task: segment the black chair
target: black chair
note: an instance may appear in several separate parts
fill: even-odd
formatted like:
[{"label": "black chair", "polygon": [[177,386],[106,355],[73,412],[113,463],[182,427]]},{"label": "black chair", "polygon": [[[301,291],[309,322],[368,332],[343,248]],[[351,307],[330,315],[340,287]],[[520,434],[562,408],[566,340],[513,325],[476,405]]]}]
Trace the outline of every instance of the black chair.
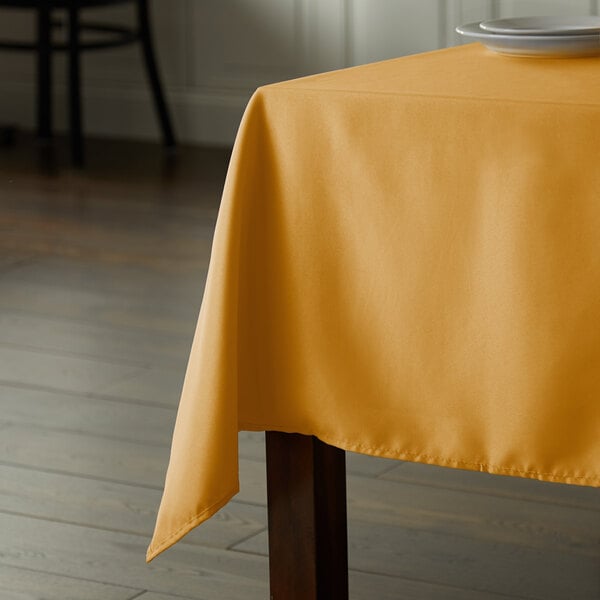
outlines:
[{"label": "black chair", "polygon": [[[35,43],[27,43],[12,41],[0,41],[0,49],[15,51],[35,51],[37,55],[37,134],[42,139],[52,138],[52,55],[55,50],[68,52],[69,120],[70,140],[72,159],[75,166],[82,166],[84,161],[84,148],[82,130],[81,83],[81,51],[100,50],[139,42],[143,50],[144,59],[165,146],[175,147],[175,138],[160,80],[153,47],[148,5],[148,0],[0,0],[0,7],[5,7],[35,10],[37,14],[37,39]],[[113,5],[135,3],[137,18],[136,27],[127,27],[82,21],[80,15],[83,8]],[[66,13],[67,43],[55,43],[51,31],[57,27],[62,27],[63,23],[55,19],[55,11],[61,9]],[[101,39],[87,42],[82,40],[82,33],[87,31],[99,34]]]}]

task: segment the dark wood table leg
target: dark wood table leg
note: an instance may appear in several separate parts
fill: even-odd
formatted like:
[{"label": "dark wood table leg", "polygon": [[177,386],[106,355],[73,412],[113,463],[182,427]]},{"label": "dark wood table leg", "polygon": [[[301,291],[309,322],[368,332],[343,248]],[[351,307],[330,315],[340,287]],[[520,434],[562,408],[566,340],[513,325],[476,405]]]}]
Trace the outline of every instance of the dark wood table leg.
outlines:
[{"label": "dark wood table leg", "polygon": [[269,542],[270,586],[272,600],[348,600],[348,577],[345,452],[309,436],[267,431],[266,436]]}]

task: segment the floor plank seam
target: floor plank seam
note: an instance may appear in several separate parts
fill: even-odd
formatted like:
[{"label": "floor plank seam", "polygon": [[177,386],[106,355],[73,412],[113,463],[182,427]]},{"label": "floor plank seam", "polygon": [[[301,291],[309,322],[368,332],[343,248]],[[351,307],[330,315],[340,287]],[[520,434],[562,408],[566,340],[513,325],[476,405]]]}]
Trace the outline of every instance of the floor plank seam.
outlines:
[{"label": "floor plank seam", "polygon": [[483,589],[469,588],[442,583],[424,579],[407,577],[403,575],[392,575],[385,573],[381,573],[374,571],[370,571],[354,568],[349,568],[349,573],[358,573],[368,575],[374,575],[391,579],[416,583],[461,592],[469,592],[473,591],[486,593],[499,599],[514,600],[545,600],[537,597],[508,594]]},{"label": "floor plank seam", "polygon": [[74,434],[100,440],[138,444],[153,448],[159,448],[168,451],[172,445],[168,442],[164,443],[147,440],[142,440],[129,437],[111,436],[111,435],[96,433],[92,431],[73,428],[68,428],[41,424],[24,420],[3,420],[0,414],[0,423],[7,427],[19,427],[41,431],[50,431],[58,433]]},{"label": "floor plank seam", "polygon": [[122,438],[118,436],[109,436],[102,434],[95,433],[90,431],[47,426],[34,423],[28,423],[25,421],[12,421],[8,420],[4,421],[0,414],[0,429],[12,428],[29,429],[40,431],[47,431],[77,435],[83,437],[101,440],[124,442],[128,444],[150,448],[156,448],[164,450],[167,454],[170,447],[170,443],[163,443],[140,439],[136,439],[132,437],[126,438]]},{"label": "floor plank seam", "polygon": [[[113,481],[77,473],[67,472],[59,472],[52,470],[31,465],[26,465],[19,463],[12,463],[0,460],[0,465],[17,471],[21,469],[32,472],[55,475],[69,478],[96,481],[103,483],[108,483],[120,487],[136,489],[136,488],[145,489],[150,489],[154,491],[162,491],[162,487],[154,489],[150,488],[146,485],[119,481]],[[266,509],[266,503],[260,503],[237,499],[232,499],[228,504],[234,506],[239,505],[262,509]],[[15,515],[22,516],[31,516],[26,514],[15,513]],[[10,511],[4,511],[0,508],[0,513],[5,512],[10,515]],[[0,423],[0,432],[3,426]]]},{"label": "floor plank seam", "polygon": [[[256,536],[266,532],[268,529],[265,525],[265,527],[238,540],[228,546],[227,546],[226,550],[233,551],[237,552],[236,546],[237,546],[255,537]],[[258,553],[247,552],[247,553],[256,555],[261,556],[265,556]]]},{"label": "floor plank seam", "polygon": [[0,460],[0,465],[17,468],[21,468],[32,471],[36,471],[44,473],[77,477],[82,479],[129,486],[139,488],[162,492],[163,490],[163,486],[145,484],[137,482],[133,483],[126,481],[85,474],[58,469],[44,468],[37,467],[22,463],[15,463],[10,461]]},{"label": "floor plank seam", "polygon": [[[131,331],[142,332],[150,332],[161,335],[171,335],[175,336],[179,339],[190,339],[191,345],[191,338],[182,331],[177,329],[161,327],[157,329],[149,327],[146,325],[128,323],[123,325],[123,329]],[[104,321],[93,320],[83,317],[64,317],[64,321],[70,321],[86,325],[97,326],[101,325],[118,329],[120,325]],[[54,313],[31,309],[25,310],[20,310],[11,305],[8,310],[26,315],[33,315],[37,317],[41,317],[50,319],[55,318],[59,319],[61,317]],[[5,310],[2,306],[0,301],[0,309]]]},{"label": "floor plank seam", "polygon": [[[101,290],[102,294],[109,298],[122,300],[126,302],[135,299],[147,299],[147,295],[143,292],[128,292],[121,289],[102,288],[90,285],[68,285],[56,282],[43,280],[39,281],[32,277],[21,276],[17,275],[11,275],[11,281],[17,283],[42,286],[55,290],[70,292],[97,293]],[[146,260],[124,263],[120,261],[105,261],[101,263],[107,265],[115,264],[120,266],[125,265],[131,267],[141,267],[156,266],[155,257],[148,256]],[[90,255],[79,255],[58,254],[50,256],[59,259],[89,263],[93,259],[103,258],[102,256]],[[199,281],[205,273],[202,265],[192,262],[185,269],[188,276],[198,276]],[[0,279],[3,274],[17,272],[24,265],[20,263],[11,263],[0,268]],[[164,265],[172,263],[174,267],[181,270],[181,259],[173,259],[165,262],[162,269],[155,269],[157,273],[172,273],[174,268],[164,268]],[[168,299],[175,301],[170,303],[175,308],[179,303],[183,307],[189,309],[190,303],[182,293],[181,297],[176,296]],[[30,263],[35,265],[36,259],[31,259]],[[40,257],[49,255],[40,253]]]},{"label": "floor plank seam", "polygon": [[[175,411],[177,410],[177,404],[171,404],[147,401],[141,399],[123,396],[113,395],[104,393],[90,392],[86,392],[81,395],[88,398],[124,404],[128,404],[152,408],[155,407]],[[57,391],[61,393],[61,390]]]},{"label": "floor plank seam", "polygon": [[[597,508],[589,507],[585,507],[575,504],[566,502],[561,500],[553,501],[543,498],[531,498],[524,496],[519,496],[503,493],[495,493],[492,491],[483,491],[475,489],[469,489],[447,485],[441,485],[429,482],[423,482],[415,480],[378,477],[377,479],[398,484],[403,484],[436,489],[474,494],[481,496],[485,496],[522,502],[526,502],[536,504],[542,504],[561,507],[573,510],[586,510],[600,513],[600,506]],[[567,485],[554,483],[551,485]]]},{"label": "floor plank seam", "polygon": [[84,399],[92,399],[118,403],[136,405],[150,408],[155,407],[172,411],[176,411],[178,407],[171,404],[166,404],[146,401],[139,399],[92,392],[68,390],[60,388],[32,383],[19,381],[6,380],[0,379],[0,386],[11,387],[18,389],[36,390],[61,395]]},{"label": "floor plank seam", "polygon": [[390,481],[390,479],[388,479],[384,476],[386,475],[392,471],[393,471],[398,467],[406,461],[397,460],[398,464],[396,465],[391,465],[387,468],[381,472],[373,476],[374,479],[380,479],[386,481]]},{"label": "floor plank seam", "polygon": [[[73,317],[63,317],[59,315],[38,313],[30,310],[20,309],[14,308],[1,308],[2,314],[12,314],[25,317],[33,317],[37,319],[42,319],[51,322],[66,324],[76,323],[85,326],[102,329],[107,331],[113,331],[117,333],[127,333],[130,328],[128,325],[119,326],[109,323]],[[191,347],[191,335],[163,332],[161,335],[178,341],[189,340]],[[131,326],[131,332],[139,333],[140,326]],[[187,354],[182,359],[187,361]],[[148,330],[145,328],[140,328],[144,331]]]},{"label": "floor plank seam", "polygon": [[127,600],[135,600],[143,596],[147,593],[148,590],[143,590],[139,592],[128,598]]},{"label": "floor plank seam", "polygon": [[71,358],[77,358],[104,364],[121,365],[135,367],[142,369],[150,369],[160,367],[162,365],[155,365],[145,362],[144,363],[130,359],[117,359],[105,356],[78,352],[73,352],[57,348],[56,349],[46,348],[13,342],[2,341],[0,338],[0,348],[4,348],[22,350],[33,353],[38,354]]},{"label": "floor plank seam", "polygon": [[145,373],[147,374],[150,370],[146,368],[141,368],[133,373],[123,375],[103,384],[98,383],[98,394],[102,396],[103,390],[108,390],[112,387],[120,385],[136,379]]},{"label": "floor plank seam", "polygon": [[[0,508],[0,514],[39,521],[72,526],[79,528],[133,536],[151,541],[152,531],[144,532],[115,528],[106,527],[88,523],[84,523],[62,519],[46,517],[33,514],[18,512]],[[184,538],[178,543],[184,546],[191,546],[225,552],[232,550],[238,552],[229,546],[225,547],[203,543],[192,542]],[[266,530],[266,527],[253,534],[247,536],[240,540],[234,543],[239,544]],[[253,554],[257,556],[264,556],[260,554],[251,552],[245,552],[245,554]]]},{"label": "floor plank seam", "polygon": [[[64,519],[44,517],[37,515],[13,511],[0,508],[0,514],[3,514],[20,518],[32,519],[38,521],[68,525],[80,528],[96,530],[111,533],[123,534],[135,536],[150,540],[152,533],[151,531],[144,533],[128,530],[105,527],[97,525],[85,523],[81,523]],[[186,543],[190,545],[208,547],[200,544],[191,544],[183,539],[182,543]]]},{"label": "floor plank seam", "polygon": [[65,574],[61,572],[55,572],[27,567],[10,563],[3,562],[0,557],[0,566],[8,567],[14,569],[29,572],[54,576],[72,580],[103,585],[118,587],[125,589],[135,590],[137,594],[140,588],[123,584],[116,584],[98,580],[70,575]]},{"label": "floor plank seam", "polygon": [[[481,536],[462,534],[452,531],[442,531],[438,529],[423,527],[414,527],[405,524],[394,526],[406,532],[419,533],[430,533],[434,531],[438,538],[459,541],[487,540]],[[514,540],[495,540],[493,544],[497,547],[509,547],[537,551],[548,549],[548,542],[537,543]],[[579,557],[594,557],[598,554],[590,554],[589,550],[579,551],[575,548],[569,547],[570,552]],[[361,523],[366,525],[373,524],[373,521],[362,519],[351,519],[348,525],[349,533],[352,533],[352,525]],[[534,536],[534,532],[530,531],[529,540]],[[482,527],[489,526],[488,522],[482,523]],[[564,544],[560,550],[564,552]]]}]

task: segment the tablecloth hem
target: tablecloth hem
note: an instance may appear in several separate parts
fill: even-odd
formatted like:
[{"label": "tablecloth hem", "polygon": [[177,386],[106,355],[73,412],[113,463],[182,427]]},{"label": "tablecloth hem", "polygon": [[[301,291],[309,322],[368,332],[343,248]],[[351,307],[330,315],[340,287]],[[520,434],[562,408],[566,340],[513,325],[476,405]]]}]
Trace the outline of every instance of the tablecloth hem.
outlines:
[{"label": "tablecloth hem", "polygon": [[263,431],[272,430],[290,433],[298,433],[306,435],[314,435],[322,441],[326,443],[346,450],[379,457],[429,464],[439,466],[486,472],[492,474],[514,476],[550,482],[600,487],[600,476],[583,474],[569,474],[553,472],[546,472],[530,469],[497,465],[485,462],[467,461],[445,457],[434,456],[421,452],[414,452],[387,448],[380,446],[371,446],[337,438],[324,432],[312,431],[302,431],[288,426],[264,425],[242,421],[238,426],[240,430],[257,431]]},{"label": "tablecloth hem", "polygon": [[161,541],[156,543],[153,541],[147,550],[146,557],[146,563],[149,563],[160,554],[175,544],[197,526],[211,517],[230,501],[239,491],[239,486],[233,490],[224,495],[216,502],[187,521],[167,537]]}]

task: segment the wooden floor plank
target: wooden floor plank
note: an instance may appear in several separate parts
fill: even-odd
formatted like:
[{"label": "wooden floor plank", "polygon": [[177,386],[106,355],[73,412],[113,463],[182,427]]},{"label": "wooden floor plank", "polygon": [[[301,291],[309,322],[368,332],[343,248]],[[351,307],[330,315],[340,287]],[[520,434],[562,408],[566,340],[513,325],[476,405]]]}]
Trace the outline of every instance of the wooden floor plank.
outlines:
[{"label": "wooden floor plank", "polygon": [[[478,540],[492,544],[502,542],[539,550],[553,548],[569,554],[596,557],[600,565],[600,515],[599,511],[547,503],[525,502],[515,498],[470,493],[460,490],[425,488],[415,484],[396,482],[352,475],[348,476],[348,519],[385,526],[410,529]],[[265,475],[263,463],[245,460],[240,462],[240,493],[236,497],[243,502],[261,504],[265,502]]]},{"label": "wooden floor plank", "polygon": [[64,356],[29,350],[0,346],[0,380],[6,382],[23,382],[75,392],[95,392],[107,387],[111,383],[118,382],[143,372],[139,366],[129,366],[113,362],[107,362],[70,356]]},{"label": "wooden floor plank", "polygon": [[144,564],[143,558],[148,541],[143,537],[9,515],[0,513],[0,563],[70,577],[77,577],[161,593],[187,596],[194,600],[238,600],[242,598],[249,600],[264,600],[267,594],[267,560],[262,557],[189,545],[178,545],[149,565]]},{"label": "wooden floor plank", "polygon": [[156,489],[162,488],[168,460],[168,448],[118,440],[107,440],[103,438],[67,432],[59,432],[48,429],[35,429],[16,424],[6,426],[0,429],[0,459],[4,464],[29,467],[52,472],[80,475],[107,481],[135,484]]},{"label": "wooden floor plank", "polygon": [[427,581],[418,581],[408,578],[393,577],[351,570],[349,571],[350,594],[351,600],[493,600],[515,600],[515,596],[509,596],[492,592],[476,591],[466,589],[462,587],[453,587],[431,583]]},{"label": "wooden floor plank", "polygon": [[387,525],[375,526],[354,520],[349,527],[350,553],[350,565],[360,570],[406,577],[484,592],[491,592],[539,600],[589,600],[600,596],[597,557],[582,557],[547,548],[535,549],[496,542],[472,540],[465,544],[465,539],[428,532],[391,528]]},{"label": "wooden floor plank", "polygon": [[136,400],[141,402],[176,408],[179,402],[187,363],[182,363],[178,369],[173,369],[154,367],[138,371],[136,375],[122,380],[109,383],[105,386],[98,388],[97,393],[104,395],[126,399]]},{"label": "wooden floor plank", "polygon": [[0,384],[0,424],[13,424],[57,431],[61,431],[127,441],[143,442],[147,444],[170,447],[176,412],[174,408],[138,404],[86,396],[75,393],[64,393],[34,388],[18,387]]},{"label": "wooden floor plank", "polygon": [[95,358],[126,361],[127,363],[161,367],[174,367],[179,369],[186,364],[191,345],[192,335],[189,331],[187,335],[173,335],[166,332],[157,332],[76,321],[69,319],[51,318],[34,314],[5,310],[0,313],[0,344],[17,346],[59,353],[76,354],[84,358]]},{"label": "wooden floor plank", "polygon": [[[0,465],[0,512],[132,534],[143,536],[147,541],[151,536],[154,528],[156,512],[161,498],[161,491],[122,484],[11,466]],[[266,507],[234,502],[230,503],[211,519],[192,532],[184,539],[184,543],[215,548],[225,549],[265,529],[267,524]]]},{"label": "wooden floor plank", "polygon": [[[514,597],[494,593],[476,592],[462,589],[391,577],[354,571],[350,571],[350,596],[352,600],[403,600],[506,600]],[[141,596],[139,600],[190,600],[179,596],[175,597],[169,595],[147,592]]]},{"label": "wooden floor plank", "polygon": [[[91,260],[118,265],[132,265],[171,269],[175,271],[206,266],[215,219],[215,211],[192,214],[181,217],[174,213],[166,215],[167,221],[161,222],[160,216],[142,211],[123,211],[106,217],[101,212],[91,217],[88,212],[83,217],[72,212],[45,214],[5,210],[0,215],[0,226],[3,230],[0,246],[2,253],[20,254],[26,251],[41,258],[48,255],[65,259]],[[158,227],[163,234],[160,246],[156,242]]]},{"label": "wooden floor plank", "polygon": [[[163,298],[174,304],[189,304],[191,298],[196,297],[200,300],[209,258],[214,223],[211,219],[204,227],[193,228],[194,236],[190,241],[190,262],[188,266],[189,276],[183,269],[186,265],[177,257],[172,257],[172,264],[146,264],[138,265],[127,262],[122,263],[54,256],[39,256],[34,260],[23,261],[2,276],[5,281],[38,283],[65,289],[93,291],[128,298],[137,298],[144,297],[149,293],[156,295],[159,291]],[[128,228],[128,248],[131,248],[131,238],[136,239]],[[203,269],[199,264],[199,257],[205,258]],[[150,241],[154,246],[154,235]],[[163,256],[172,256],[167,252]]]},{"label": "wooden floor plank", "polygon": [[[600,585],[597,580],[598,556],[578,556],[548,547],[534,548],[497,541],[484,540],[444,534],[440,530],[428,531],[397,527],[386,524],[365,523],[354,518],[349,523],[349,562],[351,569],[419,581],[484,593],[495,593],[517,598],[541,600],[589,600],[600,596]],[[239,544],[235,549],[244,552],[268,556],[267,534],[263,532]]]},{"label": "wooden floor plank", "polygon": [[79,356],[59,354],[41,350],[26,349],[0,345],[0,383],[8,387],[35,387],[59,393],[63,390],[70,393],[128,399],[144,403],[167,407],[177,407],[185,373],[185,364],[180,364],[178,368],[147,367],[134,364],[126,364],[116,359],[108,363],[106,359],[90,358],[83,358]]},{"label": "wooden floor plank", "polygon": [[173,305],[157,296],[149,296],[132,300],[111,294],[79,289],[62,289],[56,286],[33,282],[8,281],[0,277],[0,310],[31,313],[42,316],[57,317],[98,324],[106,324],[115,327],[133,328],[179,335],[190,335],[190,324],[197,318],[199,307],[199,296],[185,305]]},{"label": "wooden floor plank", "polygon": [[417,485],[399,482],[389,487],[389,482],[381,480],[368,480],[358,477],[348,477],[349,514],[358,520],[383,526],[388,525],[486,541],[491,544],[506,543],[539,550],[550,549],[570,554],[595,558],[600,563],[600,511],[569,507],[550,503],[525,502],[514,498],[490,495],[472,494],[464,491],[439,488],[424,489]]},{"label": "wooden floor plank", "polygon": [[139,594],[142,590],[122,587],[78,578],[58,576],[48,573],[13,567],[1,563],[3,557],[0,557],[0,599],[5,600],[130,600],[134,595]]},{"label": "wooden floor plank", "polygon": [[[9,466],[31,468],[48,472],[68,474],[106,481],[130,484],[157,490],[162,490],[170,448],[123,440],[109,440],[80,433],[33,428],[25,425],[4,425],[0,432],[0,462]],[[241,502],[266,506],[265,463],[240,460],[240,475],[243,481],[244,493],[237,496]]]},{"label": "wooden floor plank", "polygon": [[600,489],[584,486],[578,486],[545,482],[522,478],[503,476],[458,469],[454,469],[408,462],[403,462],[381,476],[386,479],[420,485],[446,488],[466,491],[470,493],[479,493],[510,497],[518,499],[540,502],[546,502],[600,511]]}]

